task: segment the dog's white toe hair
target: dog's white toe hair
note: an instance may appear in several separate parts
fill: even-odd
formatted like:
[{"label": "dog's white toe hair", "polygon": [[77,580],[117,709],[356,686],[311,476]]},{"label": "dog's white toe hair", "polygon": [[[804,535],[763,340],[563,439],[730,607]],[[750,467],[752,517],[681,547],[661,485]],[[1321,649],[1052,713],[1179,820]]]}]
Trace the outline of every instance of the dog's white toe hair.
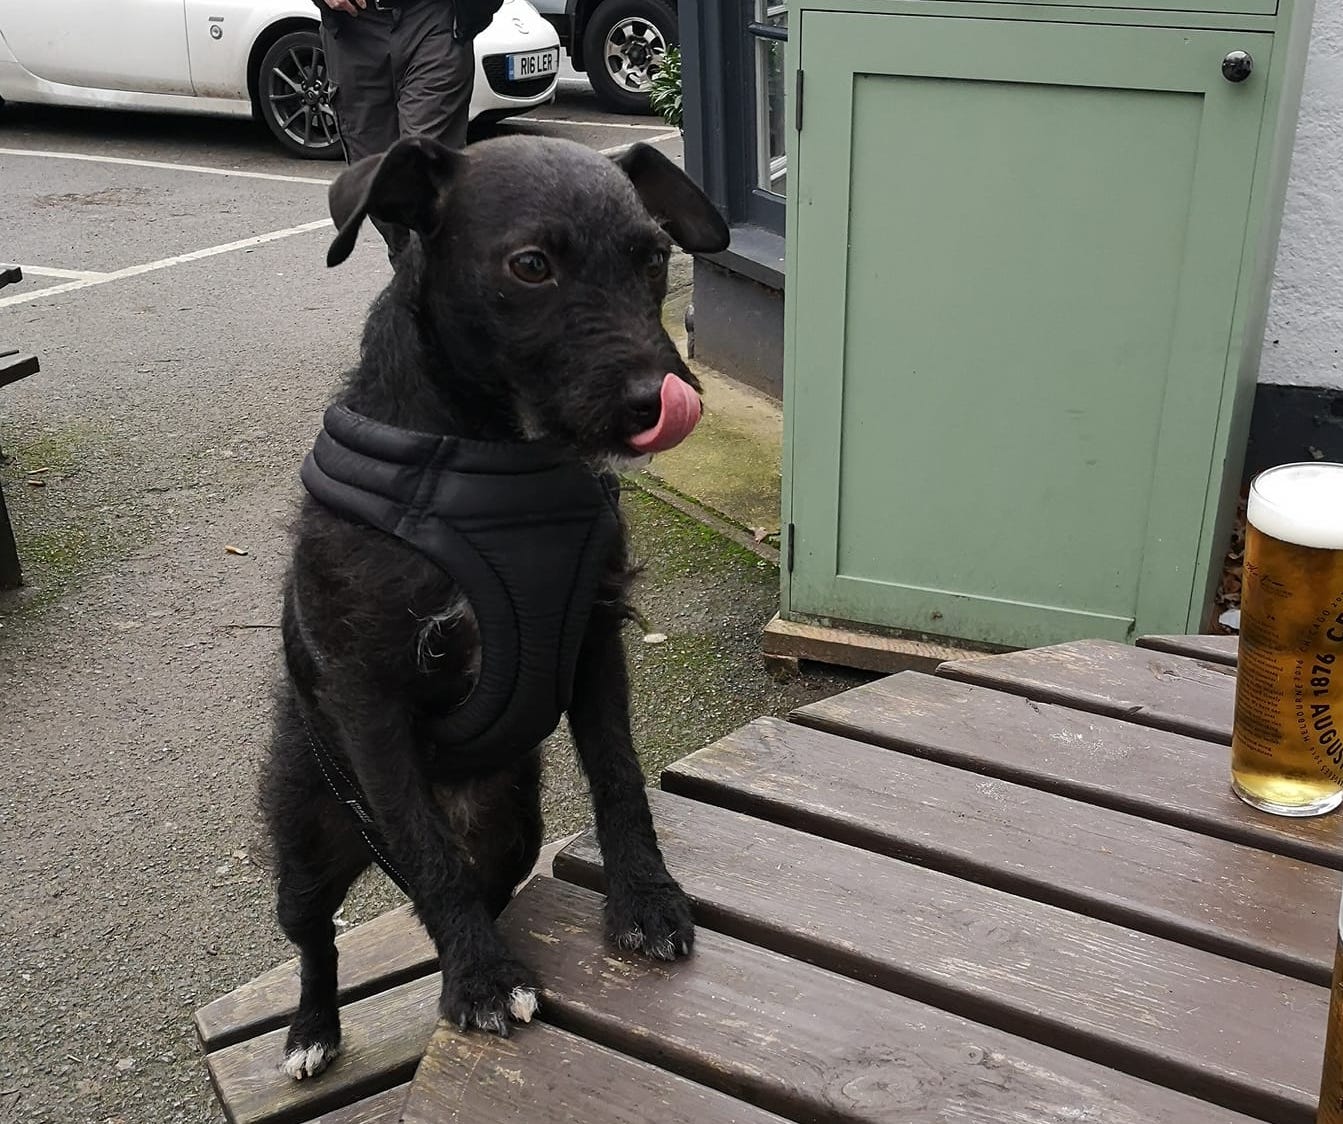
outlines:
[{"label": "dog's white toe hair", "polygon": [[516,1020],[523,1023],[529,1023],[537,1012],[539,1005],[538,994],[533,988],[518,987],[511,992],[509,1000],[509,1013]]},{"label": "dog's white toe hair", "polygon": [[316,1076],[322,1072],[339,1053],[339,1047],[329,1047],[322,1044],[315,1044],[306,1048],[294,1050],[285,1057],[282,1067],[286,1074],[297,1081]]}]

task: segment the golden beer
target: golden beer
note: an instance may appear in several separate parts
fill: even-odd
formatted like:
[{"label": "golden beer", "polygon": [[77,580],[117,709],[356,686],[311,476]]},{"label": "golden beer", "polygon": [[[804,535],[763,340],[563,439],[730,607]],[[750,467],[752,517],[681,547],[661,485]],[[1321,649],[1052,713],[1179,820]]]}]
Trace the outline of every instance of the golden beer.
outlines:
[{"label": "golden beer", "polygon": [[1233,789],[1245,802],[1264,811],[1287,816],[1312,816],[1331,811],[1343,803],[1343,465],[1322,463],[1290,464],[1267,470],[1252,482],[1248,504],[1232,755]]},{"label": "golden beer", "polygon": [[1316,1124],[1343,1124],[1343,911],[1341,909],[1336,947],[1318,1114]]}]

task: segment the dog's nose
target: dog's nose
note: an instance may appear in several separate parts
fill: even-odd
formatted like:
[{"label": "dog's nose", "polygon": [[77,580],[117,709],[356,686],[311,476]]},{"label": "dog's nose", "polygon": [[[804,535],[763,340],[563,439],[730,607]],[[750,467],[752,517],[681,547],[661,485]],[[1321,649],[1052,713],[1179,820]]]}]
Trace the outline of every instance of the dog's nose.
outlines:
[{"label": "dog's nose", "polygon": [[629,395],[626,405],[631,431],[638,432],[653,428],[659,421],[662,411],[661,380],[654,381],[650,380],[640,383]]}]

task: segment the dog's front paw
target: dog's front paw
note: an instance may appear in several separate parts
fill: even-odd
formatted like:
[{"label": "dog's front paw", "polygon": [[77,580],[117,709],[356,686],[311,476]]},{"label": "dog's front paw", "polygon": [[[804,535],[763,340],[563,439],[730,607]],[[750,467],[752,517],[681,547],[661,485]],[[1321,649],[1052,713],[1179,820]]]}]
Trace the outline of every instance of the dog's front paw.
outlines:
[{"label": "dog's front paw", "polygon": [[319,1075],[339,1053],[341,1033],[338,1021],[333,1024],[330,1019],[307,1019],[299,1018],[291,1027],[287,1037],[282,1068],[287,1075],[298,1082]]},{"label": "dog's front paw", "polygon": [[606,908],[607,929],[610,939],[620,948],[639,951],[651,958],[668,961],[691,954],[694,941],[694,921],[689,901],[678,884],[669,880],[664,883],[639,887],[612,885]]},{"label": "dog's front paw", "polygon": [[479,1029],[505,1038],[509,1037],[514,1023],[530,1023],[539,1006],[539,986],[533,973],[525,966],[515,961],[507,959],[456,974],[450,979],[445,979],[440,1006],[441,1015],[462,1030]]}]

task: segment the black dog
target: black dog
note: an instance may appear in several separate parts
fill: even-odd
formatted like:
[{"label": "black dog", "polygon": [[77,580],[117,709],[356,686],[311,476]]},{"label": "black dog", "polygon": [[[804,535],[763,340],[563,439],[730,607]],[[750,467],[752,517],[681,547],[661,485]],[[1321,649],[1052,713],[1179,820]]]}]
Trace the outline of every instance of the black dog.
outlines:
[{"label": "black dog", "polygon": [[[301,999],[286,1044],[285,1070],[298,1079],[319,1073],[338,1051],[340,1037],[333,918],[349,887],[375,856],[400,879],[438,950],[442,972],[441,1015],[459,1025],[504,1035],[536,1012],[537,979],[505,946],[492,922],[536,860],[541,839],[539,742],[566,712],[590,789],[608,881],[607,924],[613,942],[663,960],[686,954],[693,943],[692,911],[660,854],[630,733],[627,673],[621,634],[631,573],[609,481],[611,465],[681,439],[699,416],[698,386],[660,324],[670,240],[695,253],[725,248],[727,227],[697,186],[656,150],[639,144],[614,161],[565,142],[501,138],[460,153],[414,138],[343,172],[329,193],[338,233],[328,263],[346,258],[365,217],[408,227],[419,235],[368,318],[361,353],[304,473],[310,491],[325,497],[352,494],[344,470],[358,461],[396,518],[340,514],[309,496],[299,517],[282,621],[286,668],[261,795],[275,851],[279,923],[301,954]],[[406,514],[430,490],[475,495],[458,485],[478,470],[531,513],[494,518],[488,488],[474,501],[472,528],[527,539],[508,546],[526,591],[477,597],[465,573],[499,545],[481,538],[472,552],[445,530],[437,547],[416,535],[433,521]],[[463,732],[474,703],[492,698],[507,714],[486,733]],[[371,822],[364,825],[336,795],[332,769],[360,791]],[[540,490],[509,485],[515,461]],[[553,514],[581,492],[583,517]],[[518,608],[520,642],[503,625]],[[443,562],[461,557],[461,573]]]}]

